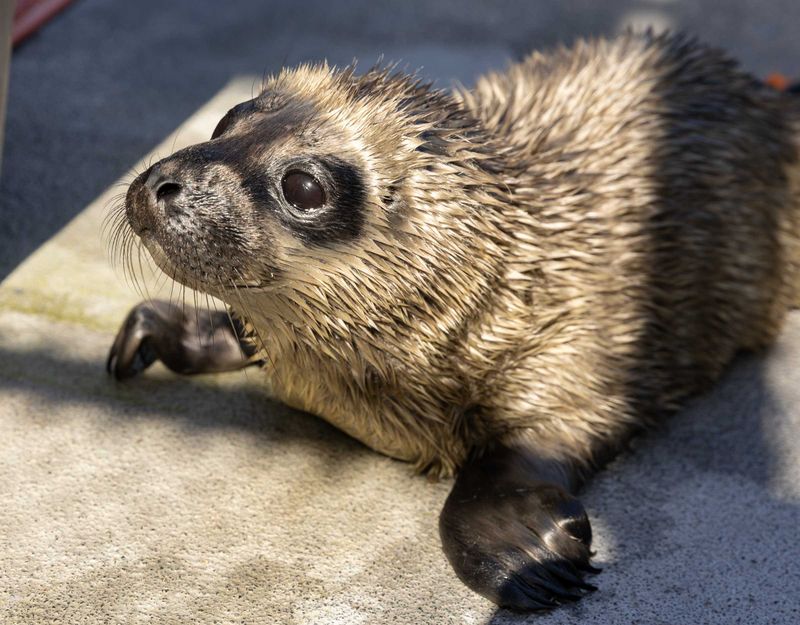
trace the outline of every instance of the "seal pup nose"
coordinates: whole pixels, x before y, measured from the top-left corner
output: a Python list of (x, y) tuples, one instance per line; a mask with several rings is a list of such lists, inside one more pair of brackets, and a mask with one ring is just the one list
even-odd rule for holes
[(162, 223), (164, 217), (175, 217), (183, 212), (180, 201), (185, 188), (173, 177), (165, 173), (160, 165), (156, 164), (139, 175), (131, 184), (126, 195), (126, 214), (129, 222), (135, 232), (140, 235)]
[(165, 175), (161, 168), (157, 164), (150, 169), (145, 181), (145, 185), (153, 201), (156, 205), (164, 210), (165, 215), (169, 217), (181, 212), (177, 205), (176, 201), (180, 196), (182, 192), (182, 185), (172, 177)]
[(156, 202), (166, 202), (181, 193), (181, 186), (176, 182), (169, 180), (164, 180), (157, 185), (155, 189)]

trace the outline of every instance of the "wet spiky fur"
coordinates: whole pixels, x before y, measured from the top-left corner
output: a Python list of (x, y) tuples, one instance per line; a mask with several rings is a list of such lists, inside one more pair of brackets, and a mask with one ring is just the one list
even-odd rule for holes
[(414, 462), (420, 470), (451, 475), (472, 451), (495, 441), (528, 441), (544, 456), (588, 465), (641, 426), (712, 382), (740, 348), (757, 349), (774, 339), (787, 309), (797, 301), (798, 217), (797, 115), (787, 97), (758, 84), (722, 54), (678, 37), (628, 35), (613, 41), (586, 42), (547, 54), (535, 54), (505, 72), (481, 78), (474, 90), (450, 95), (396, 72), (375, 70), (362, 76), (314, 65), (286, 71), (266, 83), (262, 99), (308, 111), (307, 123), (296, 134), (305, 149), (333, 151), (357, 166), (365, 179), (364, 224), (356, 238), (316, 246), (283, 231), (271, 232), (269, 258), (251, 255), (241, 272), (274, 277), (257, 288), (232, 289), (233, 276), (195, 277), (200, 286), (223, 299), (249, 324), (265, 360), (264, 370), (274, 395), (289, 404), (319, 415), (378, 450)]

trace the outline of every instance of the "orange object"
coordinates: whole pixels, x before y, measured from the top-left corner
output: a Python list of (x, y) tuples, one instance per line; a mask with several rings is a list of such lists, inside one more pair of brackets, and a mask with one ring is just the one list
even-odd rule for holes
[(769, 74), (765, 80), (765, 83), (780, 91), (785, 91), (789, 87), (790, 83), (785, 75), (778, 73), (774, 72)]
[(14, 15), (12, 35), (12, 41), (14, 48), (41, 27), (45, 23), (70, 4), (72, 0), (18, 0)]

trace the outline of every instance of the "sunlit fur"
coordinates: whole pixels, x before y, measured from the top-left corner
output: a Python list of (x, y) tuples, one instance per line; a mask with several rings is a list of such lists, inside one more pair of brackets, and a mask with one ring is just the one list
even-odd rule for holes
[(279, 272), (260, 288), (232, 289), (236, 276), (216, 276), (200, 286), (225, 300), (252, 328), (261, 347), (269, 386), (277, 399), (323, 417), (379, 451), (414, 462), (418, 469), (444, 475), (454, 473), (469, 452), (493, 441), (523, 441), (543, 455), (587, 466), (638, 428), (671, 409), (716, 378), (739, 349), (763, 347), (775, 337), (786, 311), (797, 300), (798, 218), (797, 113), (787, 97), (758, 84), (722, 54), (679, 38), (629, 35), (612, 41), (594, 41), (531, 57), (502, 73), (481, 77), (474, 90), (447, 94), (393, 71), (372, 71), (363, 76), (322, 66), (302, 66), (266, 81), (263, 97), (309, 104), (308, 136), (334, 127), (340, 153), (359, 168), (367, 189), (365, 225), (357, 240), (313, 246), (279, 230), (271, 233), (271, 251), (250, 257), (252, 275)]

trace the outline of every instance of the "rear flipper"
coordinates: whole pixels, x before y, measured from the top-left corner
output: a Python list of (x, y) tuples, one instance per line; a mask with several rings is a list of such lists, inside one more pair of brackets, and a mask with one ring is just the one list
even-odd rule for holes
[(169, 369), (182, 374), (212, 373), (236, 370), (260, 362), (255, 356), (256, 350), (250, 341), (246, 339), (243, 325), (235, 318), (230, 318), (226, 312), (199, 311), (190, 307), (183, 308), (164, 301), (153, 300), (142, 302), (132, 309), (116, 337), (109, 354), (107, 362), (107, 372), (120, 380), (135, 376), (157, 360), (161, 360)]

